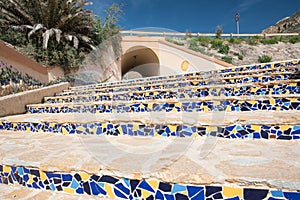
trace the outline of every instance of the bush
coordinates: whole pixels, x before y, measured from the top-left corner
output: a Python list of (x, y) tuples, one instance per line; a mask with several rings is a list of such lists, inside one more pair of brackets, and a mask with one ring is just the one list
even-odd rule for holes
[(211, 41), (211, 45), (213, 46), (210, 46), (214, 49), (220, 49), (222, 47), (223, 43), (223, 41), (219, 39), (215, 39)]
[(261, 42), (262, 43), (266, 45), (267, 44), (277, 44), (279, 40), (279, 38), (275, 37), (272, 38), (262, 39)]
[(267, 63), (272, 61), (272, 57), (267, 55), (261, 55), (263, 56), (259, 56), (258, 61), (258, 62), (263, 63)]
[(230, 49), (228, 45), (222, 45), (219, 50), (218, 52), (224, 54), (228, 54), (229, 53), (229, 49)]
[(236, 57), (237, 55), (239, 60), (243, 60), (243, 55), (242, 55), (238, 53), (235, 52), (233, 53)]
[(198, 48), (199, 50), (199, 46), (197, 40), (193, 39), (192, 38), (189, 42), (189, 44), (188, 48), (192, 50), (197, 51)]
[(212, 38), (208, 37), (199, 36), (197, 39), (200, 45), (203, 46), (208, 47), (209, 43), (210, 43), (211, 39)]
[(184, 46), (184, 42), (182, 41), (172, 39), (167, 37), (166, 39), (165, 37), (165, 40), (172, 43), (180, 46)]
[(253, 38), (249, 38), (247, 41), (247, 42), (249, 45), (253, 45), (254, 46), (258, 44), (258, 40)]
[(229, 38), (228, 42), (234, 44), (239, 44), (245, 39), (239, 38)]
[(227, 56), (223, 56), (221, 59), (226, 62), (230, 64), (232, 64), (232, 57)]
[(300, 42), (300, 37), (298, 36), (294, 36), (290, 38), (289, 39), (288, 41), (290, 41), (288, 42), (294, 44)]
[(193, 39), (192, 38), (189, 42), (189, 46), (188, 48), (194, 51), (199, 52), (206, 55), (211, 56), (213, 55), (211, 54), (207, 52), (206, 52), (204, 48), (199, 47), (198, 42), (197, 40)]

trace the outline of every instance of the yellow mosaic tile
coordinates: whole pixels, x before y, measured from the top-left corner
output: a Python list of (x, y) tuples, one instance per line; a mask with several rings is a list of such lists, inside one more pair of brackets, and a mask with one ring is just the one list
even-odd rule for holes
[(113, 187), (109, 184), (108, 183), (104, 183), (104, 188), (107, 193), (108, 197), (112, 198), (116, 198), (116, 197), (113, 191)]
[(86, 173), (79, 173), (83, 181), (87, 181), (89, 179), (90, 175)]
[(155, 190), (159, 189), (158, 188), (159, 182), (156, 180), (148, 180), (147, 183)]
[(63, 188), (63, 191), (70, 194), (75, 194), (75, 193), (74, 189), (70, 188)]
[(142, 189), (141, 188), (142, 197), (145, 198), (149, 197), (151, 194), (149, 191)]

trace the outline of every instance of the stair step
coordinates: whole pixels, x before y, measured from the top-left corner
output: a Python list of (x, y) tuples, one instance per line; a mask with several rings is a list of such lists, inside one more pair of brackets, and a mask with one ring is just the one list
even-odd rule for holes
[[(283, 72), (285, 68), (294, 68), (299, 66), (300, 64), (300, 60), (295, 60), (293, 61), (288, 61), (279, 63), (279, 62), (275, 63), (271, 63), (255, 65), (244, 66), (220, 70), (211, 71), (203, 72), (195, 72), (184, 74), (175, 75), (167, 76), (152, 77), (139, 79), (129, 80), (125, 80), (121, 81), (98, 84), (96, 85), (110, 86), (114, 86), (127, 84), (131, 84), (135, 82), (139, 82), (158, 81), (156, 80), (163, 81), (169, 79), (173, 80), (175, 79), (179, 79), (183, 77), (190, 77), (197, 76), (195, 77), (203, 76), (207, 78), (216, 74), (220, 75), (221, 74), (236, 74), (238, 73), (245, 74), (269, 71), (279, 71)], [(89, 86), (81, 86), (77, 87), (74, 88), (82, 88), (91, 87)], [(95, 85), (90, 85), (93, 86)]]
[(163, 99), (143, 101), (108, 101), (80, 103), (59, 103), (53, 104), (49, 103), (41, 104), (35, 104), (27, 105), (27, 109), (28, 113), (80, 113), (84, 112), (97, 113), (113, 113), (136, 112), (191, 112), (198, 111), (196, 112), (211, 111), (225, 111), (229, 112), (244, 111), (269, 110), (300, 110), (300, 97), (297, 95), (266, 95), (256, 96), (222, 97), (211, 97), (184, 99)]
[(191, 137), (214, 136), (234, 139), (239, 138), (270, 139), (295, 140), (300, 139), (300, 125), (299, 121), (300, 115), (300, 111), (291, 112), (287, 111), (257, 111), (252, 112), (226, 113), (222, 112), (186, 113), (175, 113), (171, 115), (160, 113), (134, 113), (128, 114), (124, 113), (118, 114), (85, 114), (81, 113), (75, 114), (31, 114), (7, 117), (0, 119), (0, 130), (22, 131), (33, 132), (46, 132), (70, 135), (110, 135), (119, 136), (123, 135), (138, 136)]
[(26, 186), (44, 190), (63, 191), (68, 193), (102, 195), (112, 198), (119, 198), (124, 199), (136, 193), (137, 198), (146, 198), (152, 195), (165, 195), (187, 197), (191, 197), (197, 193), (202, 197), (208, 198), (212, 193), (219, 193), (225, 198), (238, 196), (242, 199), (247, 199), (253, 195), (272, 196), (280, 195), (287, 197), (299, 197), (300, 175), (300, 165), (297, 161), (300, 155), (298, 141), (242, 140), (230, 140), (219, 138), (183, 138), (175, 140), (171, 138), (137, 138), (124, 136), (120, 137), (70, 136), (46, 134), (24, 134), (5, 132), (1, 131), (0, 136), (0, 145), (1, 151), (0, 158), (2, 162), (0, 169), (1, 182), (6, 183)]
[(61, 96), (51, 97), (44, 97), (45, 102), (50, 103), (73, 103), (108, 101), (121, 101), (144, 100), (158, 99), (185, 98), (199, 98), (209, 96), (237, 96), (264, 95), (268, 95), (291, 94), (300, 94), (300, 80), (298, 81), (282, 81), (282, 83), (272, 83), (254, 84), (228, 85), (216, 85), (212, 86), (192, 87), (175, 88), (171, 89), (149, 90), (139, 91), (107, 92), (91, 91), (87, 93), (85, 92), (81, 92), (77, 94)]
[(72, 87), (57, 95), (62, 95), (81, 92), (87, 92), (95, 90), (101, 91), (105, 90), (114, 91), (122, 89), (131, 88), (140, 88), (141, 84), (148, 87), (155, 86), (162, 86), (171, 88), (178, 85), (183, 86), (198, 86), (218, 84), (235, 84), (257, 82), (266, 82), (271, 81), (282, 80), (295, 79), (296, 75), (295, 73), (296, 69), (291, 69), (291, 72), (286, 72), (262, 74), (254, 74), (252, 73), (248, 75), (241, 75), (243, 76), (236, 75), (232, 77), (214, 77), (210, 78), (194, 77), (190, 78), (190, 77), (180, 79), (160, 81), (144, 82), (140, 82), (128, 84), (113, 86), (91, 85), (84, 87)]

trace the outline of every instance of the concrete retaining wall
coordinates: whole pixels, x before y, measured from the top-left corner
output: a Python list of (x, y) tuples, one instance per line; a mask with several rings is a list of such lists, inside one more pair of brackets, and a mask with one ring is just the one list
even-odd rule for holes
[(46, 67), (40, 64), (28, 57), (19, 52), (12, 46), (2, 41), (0, 41), (0, 68), (5, 68), (5, 67), (9, 68), (14, 71), (17, 71), (23, 74), (23, 75), (27, 74), (31, 77), (41, 82), (46, 83), (63, 76), (64, 74), (63, 70), (59, 67), (58, 66)]
[(9, 115), (21, 114), (26, 112), (26, 105), (29, 104), (41, 103), (44, 97), (48, 96), (52, 96), (61, 91), (69, 88), (71, 84), (67, 83), (62, 83), (55, 85), (41, 88), (11, 95), (0, 97), (0, 117), (8, 116)]

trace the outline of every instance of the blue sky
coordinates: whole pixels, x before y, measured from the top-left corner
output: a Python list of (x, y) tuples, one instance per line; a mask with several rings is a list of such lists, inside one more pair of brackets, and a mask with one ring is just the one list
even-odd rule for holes
[(217, 26), (221, 26), (224, 33), (236, 33), (236, 24), (234, 19), (235, 13), (240, 12), (240, 33), (258, 33), (267, 27), (274, 24), (279, 20), (294, 13), (298, 10), (300, 10), (300, 0), (185, 0), (187, 1), (179, 0), (91, 0), (94, 6), (90, 7), (96, 14), (103, 15), (103, 10), (113, 3), (122, 4), (124, 5), (122, 14), (119, 23), (123, 30), (143, 29), (147, 27), (154, 27), (158, 30), (169, 29), (173, 31), (183, 32), (187, 31), (205, 33), (214, 33)]

